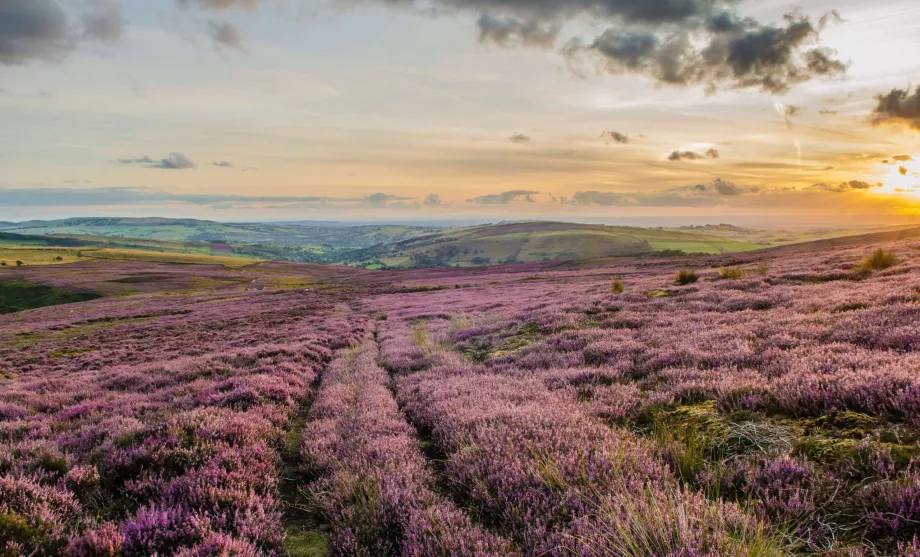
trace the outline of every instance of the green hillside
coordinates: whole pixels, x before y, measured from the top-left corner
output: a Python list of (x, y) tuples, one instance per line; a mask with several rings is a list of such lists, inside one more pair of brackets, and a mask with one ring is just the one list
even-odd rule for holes
[(1, 226), (4, 232), (31, 235), (103, 236), (157, 240), (174, 240), (200, 242), (223, 242), (235, 244), (313, 247), (318, 251), (346, 249), (350, 250), (368, 247), (384, 242), (400, 241), (419, 236), (442, 232), (445, 228), (392, 225), (370, 225), (346, 226), (333, 223), (221, 223), (210, 221), (190, 219), (143, 218), (71, 218), (51, 221), (29, 221)]
[(345, 259), (348, 264), (395, 267), (469, 266), (637, 255), (660, 253), (712, 254), (753, 250), (763, 246), (696, 232), (551, 222), (517, 222), (469, 228), (380, 245), (352, 253)]

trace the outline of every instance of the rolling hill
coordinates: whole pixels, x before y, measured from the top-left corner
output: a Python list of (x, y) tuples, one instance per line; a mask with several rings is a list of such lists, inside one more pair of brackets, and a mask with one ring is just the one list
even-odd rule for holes
[(30, 235), (81, 235), (206, 242), (223, 242), (235, 244), (312, 247), (318, 251), (331, 250), (351, 250), (368, 247), (384, 242), (399, 241), (444, 231), (441, 227), (386, 225), (345, 225), (341, 223), (319, 222), (281, 223), (220, 223), (212, 221), (191, 219), (102, 217), (98, 218), (74, 218), (44, 221), (27, 221), (19, 223), (0, 223), (0, 229), (6, 232)]
[(349, 254), (344, 262), (364, 266), (403, 267), (468, 266), (529, 262), (656, 254), (708, 254), (738, 252), (759, 249), (764, 246), (696, 232), (555, 222), (518, 222), (496, 224), (457, 230), (375, 246)]
[[(348, 265), (370, 269), (451, 266), (484, 266), (501, 264), (651, 255), (684, 255), (733, 253), (869, 233), (894, 233), (905, 227), (895, 227), (855, 230), (758, 230), (725, 224), (668, 228), (648, 228), (542, 221), (506, 222), (461, 228), (444, 228), (436, 226), (364, 225), (330, 222), (258, 223), (226, 223), (189, 219), (145, 218), (72, 218), (60, 220), (0, 224), (0, 248), (8, 250), (13, 247), (106, 248), (271, 260)], [(35, 253), (32, 260), (45, 263), (47, 253)]]

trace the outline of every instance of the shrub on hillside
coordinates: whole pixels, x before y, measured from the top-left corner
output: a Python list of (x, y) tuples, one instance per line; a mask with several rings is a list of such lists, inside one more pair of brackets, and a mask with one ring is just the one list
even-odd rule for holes
[(718, 270), (718, 277), (721, 279), (731, 279), (731, 280), (744, 278), (746, 275), (745, 271), (739, 267), (720, 267)]
[(688, 269), (683, 269), (678, 271), (675, 277), (675, 282), (680, 285), (686, 285), (691, 284), (697, 282), (699, 278), (697, 274), (694, 270)]
[(624, 285), (622, 281), (618, 280), (614, 280), (611, 284), (611, 291), (616, 294), (623, 293), (624, 291)]
[(887, 269), (897, 264), (897, 256), (892, 252), (880, 248), (864, 259), (860, 269), (867, 271), (878, 271)]

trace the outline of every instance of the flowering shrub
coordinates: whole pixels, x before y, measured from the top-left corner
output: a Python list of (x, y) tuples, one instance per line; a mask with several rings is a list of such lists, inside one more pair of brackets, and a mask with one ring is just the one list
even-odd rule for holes
[[(495, 268), (376, 272), (265, 264), (261, 272), (317, 273), (315, 291), (253, 292), (230, 286), (207, 293), (162, 295), (143, 281), (135, 294), (13, 314), (0, 323), (0, 554), (18, 556), (248, 556), (284, 554), (284, 512), (279, 492), (281, 438), (299, 437), (305, 492), (331, 528), (332, 556), (548, 556), (589, 555), (695, 557), (807, 554), (880, 556), (913, 555), (919, 552), (920, 370), (920, 253), (909, 239), (881, 249), (900, 254), (896, 266), (874, 273), (858, 269), (866, 247), (778, 251), (696, 259), (694, 265), (768, 271), (674, 287), (673, 260), (653, 259), (515, 265)], [(140, 270), (139, 264), (114, 262), (75, 273), (67, 264), (46, 271), (49, 285), (82, 287)], [(184, 266), (155, 266), (159, 288), (182, 290), (199, 281), (251, 280), (256, 272), (205, 270), (195, 281)], [(38, 281), (39, 269), (5, 270)], [(612, 277), (630, 287), (618, 292)]]
[[(150, 299), (145, 309), (166, 316), (150, 320), (74, 322), (41, 330), (41, 310), (30, 317), (40, 321), (33, 334), (43, 343), (79, 341), (99, 347), (70, 358), (21, 360), (25, 352), (42, 354), (32, 345), (3, 354), (16, 374), (0, 388), (0, 537), (11, 555), (121, 556), (150, 555), (262, 555), (278, 553), (283, 543), (277, 488), (279, 460), (276, 447), (293, 413), (310, 392), (310, 385), (335, 349), (363, 337), (364, 325), (360, 318), (334, 314), (330, 302), (300, 295), (287, 300), (287, 309), (278, 313), (261, 296), (202, 305), (196, 298)], [(271, 344), (271, 335), (227, 323), (283, 322), (290, 342)], [(210, 330), (220, 330), (224, 338), (201, 347), (191, 345)], [(138, 349), (138, 342), (160, 338), (161, 346)], [(61, 335), (56, 331), (80, 331), (80, 336)], [(111, 304), (110, 299), (91, 303)], [(176, 334), (183, 327), (188, 336)]]

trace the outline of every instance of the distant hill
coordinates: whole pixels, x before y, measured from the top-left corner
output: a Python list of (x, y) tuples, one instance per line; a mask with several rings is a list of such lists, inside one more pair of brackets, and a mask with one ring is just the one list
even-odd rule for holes
[(232, 243), (287, 245), (325, 244), (335, 247), (355, 248), (372, 246), (383, 241), (398, 241), (421, 235), (439, 232), (445, 229), (438, 227), (418, 227), (395, 225), (370, 225), (348, 226), (337, 223), (220, 223), (212, 221), (191, 219), (95, 217), (43, 221), (37, 220), (6, 224), (4, 231), (22, 234), (47, 235), (51, 234), (68, 235), (118, 236), (136, 238), (200, 241), (208, 242), (221, 241)]
[(753, 250), (762, 246), (695, 232), (555, 222), (518, 222), (474, 227), (384, 244), (350, 253), (345, 261), (352, 264), (397, 267), (468, 266), (653, 254), (700, 253), (709, 254)]
[(727, 224), (665, 228), (648, 228), (542, 221), (508, 222), (461, 228), (369, 224), (357, 225), (338, 222), (228, 223), (191, 219), (98, 217), (12, 223), (0, 222), (0, 246), (97, 247), (205, 255), (222, 255), (264, 260), (282, 260), (309, 263), (344, 264), (371, 269), (452, 266), (484, 266), (510, 263), (592, 259), (610, 257), (653, 255), (658, 256), (733, 253), (869, 233), (891, 234), (906, 227), (843, 230), (823, 229), (791, 231), (750, 229)]

